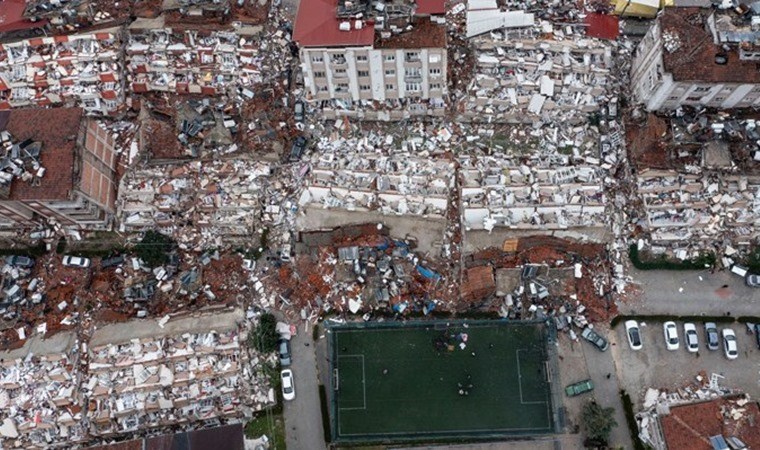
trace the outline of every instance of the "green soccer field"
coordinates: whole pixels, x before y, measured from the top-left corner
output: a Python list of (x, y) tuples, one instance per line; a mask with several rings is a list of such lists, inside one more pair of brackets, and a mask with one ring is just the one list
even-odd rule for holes
[[(349, 325), (332, 328), (330, 333), (333, 364), (333, 392), (332, 425), (336, 440), (406, 439), (466, 436), (481, 436), (544, 434), (553, 432), (554, 426), (546, 362), (546, 330), (544, 324), (507, 322), (472, 323), (466, 327), (460, 322), (439, 323), (419, 322), (400, 327), (364, 328)], [(463, 333), (467, 335), (464, 349), (460, 345), (464, 339)]]

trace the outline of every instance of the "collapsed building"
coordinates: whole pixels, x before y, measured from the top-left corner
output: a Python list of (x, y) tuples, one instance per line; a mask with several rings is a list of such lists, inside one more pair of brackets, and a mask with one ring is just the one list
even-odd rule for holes
[(248, 239), (254, 230), (262, 211), (263, 180), (270, 174), (270, 166), (266, 163), (243, 160), (212, 161), (209, 162), (194, 161), (164, 165), (139, 167), (129, 171), (121, 180), (117, 214), (122, 231), (132, 232), (151, 229), (159, 229), (174, 237), (181, 243), (193, 242), (197, 245), (199, 239), (209, 243), (217, 243), (222, 239)]
[[(301, 68), (309, 100), (322, 104), (325, 118), (347, 115), (373, 120), (397, 120), (414, 115), (442, 115), (444, 111), (444, 98), (447, 92), (447, 63), (445, 13), (445, 2), (439, 0), (386, 2), (318, 0), (307, 0), (300, 3), (292, 37), (300, 46)], [(398, 107), (385, 111), (355, 111), (358, 105), (371, 104), (375, 101)]]
[(760, 37), (760, 9), (757, 4), (737, 6), (738, 2), (726, 1), (718, 10), (710, 9), (711, 3), (706, 3), (704, 8), (666, 8), (654, 23), (636, 49), (631, 68), (631, 90), (636, 101), (643, 103), (648, 110), (673, 110), (682, 106), (704, 106), (718, 108), (745, 108), (760, 105), (760, 78), (757, 71), (757, 62), (760, 58), (757, 42)]
[(34, 38), (11, 42), (5, 42), (0, 45), (0, 110), (30, 106), (79, 106), (89, 114), (112, 116), (121, 111), (124, 103), (122, 82), (122, 64), (120, 56), (121, 31), (118, 27), (87, 33)]
[(738, 117), (734, 118), (687, 109), (681, 116), (665, 119), (650, 115), (641, 124), (631, 123), (629, 136), (632, 161), (636, 168), (636, 183), (641, 209), (635, 222), (647, 235), (649, 243), (659, 252), (670, 250), (683, 259), (691, 256), (691, 251), (705, 249), (729, 256), (756, 243), (760, 221), (760, 167), (755, 156), (759, 150), (756, 143), (760, 136), (755, 119)]
[(164, 27), (163, 16), (157, 19), (138, 19), (129, 26), (129, 35), (126, 47), (126, 60), (127, 76), (131, 92), (143, 93), (152, 91), (213, 96), (261, 82), (261, 58), (258, 40), (252, 37), (262, 31), (260, 27), (242, 26), (221, 30), (211, 30), (200, 27), (193, 28), (188, 25), (171, 27)]
[(55, 108), (51, 109), (20, 109), (0, 113), (0, 137), (4, 154), (0, 164), (0, 225), (4, 230), (15, 230), (18, 226), (31, 227), (53, 224), (76, 229), (104, 229), (110, 227), (115, 209), (117, 180), (116, 168), (119, 157), (115, 144), (114, 135), (96, 120), (84, 117), (82, 108)]

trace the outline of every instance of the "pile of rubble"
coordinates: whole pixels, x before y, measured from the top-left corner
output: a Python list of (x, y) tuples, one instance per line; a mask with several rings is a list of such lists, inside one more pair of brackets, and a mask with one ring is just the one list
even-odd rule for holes
[(681, 259), (687, 259), (692, 253), (707, 250), (716, 254), (730, 256), (750, 246), (758, 237), (757, 231), (760, 219), (760, 165), (755, 161), (760, 150), (756, 143), (760, 135), (754, 118), (730, 118), (723, 114), (714, 114), (687, 109), (678, 111), (673, 118), (646, 117), (643, 123), (633, 121), (630, 125), (633, 161), (637, 168), (636, 179), (640, 211), (635, 220), (655, 253), (669, 252)]
[(0, 48), (0, 110), (32, 105), (37, 106), (63, 105), (68, 106), (80, 106), (90, 113), (106, 115), (113, 115), (120, 111), (123, 104), (123, 93), (120, 81), (122, 72), (121, 48), (121, 28), (111, 28), (89, 33), (27, 39), (11, 43), (3, 43)]
[(261, 215), (262, 187), (271, 170), (269, 164), (240, 159), (236, 160), (205, 162), (193, 161), (182, 164), (176, 164), (138, 168), (127, 173), (121, 182), (117, 216), (120, 220), (122, 231), (135, 231), (151, 229), (160, 229), (177, 240), (182, 248), (197, 249), (220, 246), (225, 239), (247, 239), (255, 228), (256, 220)]
[(6, 448), (40, 449), (81, 443), (87, 439), (86, 413), (83, 407), (86, 403), (83, 394), (79, 389), (78, 355), (76, 351), (62, 354), (41, 356), (36, 356), (29, 353), (25, 358), (3, 362), (0, 368), (0, 405), (4, 412), (4, 417), (0, 430), (0, 443)]

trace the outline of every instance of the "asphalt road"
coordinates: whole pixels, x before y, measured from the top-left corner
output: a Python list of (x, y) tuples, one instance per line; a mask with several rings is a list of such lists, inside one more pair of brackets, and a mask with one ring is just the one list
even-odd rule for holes
[(286, 430), (286, 444), (288, 450), (322, 450), (326, 448), (323, 431), (319, 395), (315, 353), (311, 335), (311, 329), (304, 331), (303, 326), (299, 326), (298, 334), (292, 338), (291, 347), (293, 361), (291, 367), (294, 374), (296, 393), (296, 399), (284, 403), (284, 414)]
[(635, 298), (618, 304), (619, 311), (624, 314), (662, 314), (685, 315), (722, 315), (728, 312), (735, 316), (760, 314), (757, 306), (760, 301), (760, 288), (748, 288), (742, 278), (727, 271), (722, 271), (712, 274), (708, 271), (640, 271), (630, 267), (629, 274), (640, 287), (640, 295), (628, 295)]

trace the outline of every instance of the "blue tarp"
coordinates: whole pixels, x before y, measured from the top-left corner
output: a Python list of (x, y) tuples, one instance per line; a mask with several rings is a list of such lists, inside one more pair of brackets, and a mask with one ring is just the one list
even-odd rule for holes
[(430, 279), (439, 280), (441, 279), (441, 275), (427, 268), (417, 264), (416, 269), (423, 277)]

